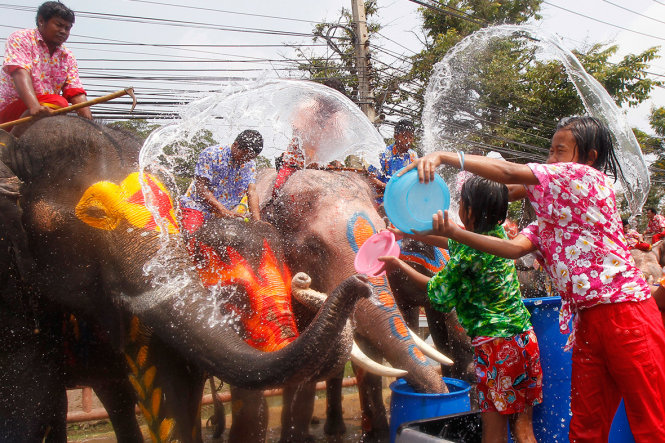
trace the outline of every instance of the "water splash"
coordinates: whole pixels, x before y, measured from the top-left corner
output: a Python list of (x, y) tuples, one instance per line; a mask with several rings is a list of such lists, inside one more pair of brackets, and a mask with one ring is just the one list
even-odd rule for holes
[[(477, 78), (468, 74), (472, 68), (485, 61), (492, 46), (506, 39), (517, 42), (524, 48), (532, 48), (538, 61), (556, 61), (563, 65), (569, 80), (573, 83), (588, 114), (601, 120), (607, 125), (614, 137), (619, 162), (625, 177), (619, 177), (633, 215), (639, 215), (646, 200), (650, 185), (649, 174), (638, 143), (624, 115), (607, 92), (598, 81), (588, 74), (573, 53), (563, 45), (559, 38), (539, 29), (530, 26), (502, 25), (483, 29), (466, 37), (450, 50), (442, 60), (436, 64), (425, 94), (425, 106), (423, 114), (424, 150), (430, 152), (437, 150), (467, 150), (471, 147), (479, 145), (476, 133), (479, 127), (478, 117), (464, 105), (477, 102), (479, 98)], [(553, 134), (544, 134), (548, 139)]]
[[(180, 108), (180, 119), (151, 133), (139, 152), (140, 180), (147, 206), (160, 228), (161, 249), (144, 268), (144, 272), (152, 277), (154, 284), (168, 284), (178, 290), (193, 282), (186, 278), (175, 277), (171, 274), (173, 242), (181, 241), (169, 235), (166, 222), (159, 214), (152, 191), (145, 182), (144, 174), (149, 173), (158, 177), (170, 191), (175, 206), (193, 174), (195, 164), (201, 149), (214, 144), (230, 146), (237, 135), (245, 129), (257, 129), (264, 137), (264, 148), (261, 155), (271, 160), (284, 152), (289, 146), (302, 155), (305, 165), (312, 163), (324, 165), (334, 160), (343, 162), (350, 155), (354, 155), (366, 163), (378, 165), (378, 156), (385, 146), (383, 138), (358, 107), (349, 99), (334, 89), (312, 82), (275, 79), (262, 79), (255, 81), (229, 85), (217, 92), (208, 94)], [(216, 317), (208, 319), (210, 327), (228, 320)], [(210, 303), (219, 305), (219, 298), (211, 294)]]

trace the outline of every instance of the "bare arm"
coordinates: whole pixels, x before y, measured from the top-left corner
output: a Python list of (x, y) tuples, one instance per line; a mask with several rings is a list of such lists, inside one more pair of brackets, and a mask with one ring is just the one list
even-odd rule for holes
[[(465, 155), (464, 170), (483, 177), (500, 183), (509, 184), (519, 184), (526, 185), (539, 183), (536, 177), (527, 165), (518, 164), (499, 159), (495, 159), (476, 155)], [(439, 165), (444, 164), (456, 167), (461, 167), (460, 158), (456, 152), (433, 152), (418, 159), (409, 165), (398, 174), (400, 175), (412, 169), (417, 168), (420, 180), (426, 183), (433, 180), (436, 169)]]
[(49, 108), (40, 104), (35, 93), (30, 72), (22, 68), (18, 68), (11, 73), (15, 88), (20, 99), (25, 105), (30, 116), (44, 116), (50, 114), (51, 112)]
[(258, 197), (256, 193), (256, 187), (254, 183), (250, 183), (248, 187), (247, 196), (248, 194), (248, 206), (252, 219), (257, 221), (260, 220), (260, 214), (259, 201)]
[(411, 238), (415, 240), (429, 245), (446, 249), (448, 248), (448, 238), (444, 237), (434, 234), (429, 234), (430, 231), (418, 231), (414, 233), (405, 233), (393, 227), (388, 227), (386, 228), (395, 234), (396, 239), (401, 239), (399, 238), (406, 237)]
[(459, 227), (448, 218), (448, 211), (438, 211), (433, 217), (433, 231), (439, 235), (447, 237), (469, 246), (475, 249), (501, 257), (512, 259), (516, 259), (536, 250), (535, 246), (528, 238), (523, 235), (519, 235), (513, 239), (503, 239), (491, 236), (484, 235), (465, 230)]
[(651, 294), (654, 299), (655, 300), (658, 307), (661, 311), (665, 312), (665, 287), (661, 285), (660, 285), (656, 288), (654, 290), (652, 286), (652, 292)]
[(239, 217), (239, 215), (234, 212), (227, 209), (216, 199), (210, 188), (210, 183), (208, 179), (197, 176), (195, 185), (198, 193), (201, 197), (211, 209), (213, 213), (221, 217), (230, 218)]
[[(79, 109), (76, 111), (79, 116), (92, 120), (92, 116), (91, 111), (89, 107), (86, 107)], [(71, 103), (73, 104), (82, 103), (86, 101), (87, 101), (87, 96), (84, 94), (80, 94), (71, 98)]]
[(527, 191), (524, 185), (520, 184), (514, 185), (516, 184), (506, 185), (509, 191), (508, 198), (510, 202), (524, 199), (527, 195)]
[(419, 289), (426, 289), (430, 278), (427, 276), (419, 272), (399, 258), (391, 256), (378, 257), (378, 260), (384, 262), (387, 269), (401, 269), (407, 276), (412, 283)]

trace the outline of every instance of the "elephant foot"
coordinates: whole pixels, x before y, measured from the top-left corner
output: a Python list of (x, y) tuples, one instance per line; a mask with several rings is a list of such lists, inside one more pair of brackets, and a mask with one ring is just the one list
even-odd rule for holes
[(347, 429), (344, 422), (343, 417), (339, 416), (340, 417), (327, 417), (324, 427), (324, 434), (333, 436), (345, 434)]
[(359, 441), (362, 443), (389, 443), (390, 440), (389, 429), (375, 429), (370, 431), (364, 431)]

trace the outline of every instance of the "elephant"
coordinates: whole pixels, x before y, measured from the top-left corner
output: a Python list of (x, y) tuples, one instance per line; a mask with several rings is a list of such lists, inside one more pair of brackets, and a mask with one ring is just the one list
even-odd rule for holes
[[(227, 309), (239, 315), (241, 336), (256, 348), (268, 351), (279, 349), (298, 337), (297, 319), (291, 307), (291, 290), (284, 287), (284, 279), (279, 278), (280, 274), (290, 275), (287, 267), (283, 264), (283, 241), (273, 225), (262, 222), (240, 222), (230, 219), (212, 219), (195, 233), (192, 248), (204, 285), (214, 289), (220, 282), (233, 278), (236, 283), (251, 288), (254, 280), (246, 276), (244, 267), (248, 265), (258, 270), (256, 277), (271, 281), (269, 293), (249, 290), (249, 297), (232, 295), (224, 302)], [(261, 392), (241, 389), (231, 386), (233, 419), (228, 441), (265, 442), (267, 421), (267, 406)], [(288, 411), (290, 405), (298, 405), (293, 414), (285, 414), (285, 422), (282, 427), (281, 441), (305, 441), (310, 436), (300, 431), (307, 426), (292, 426), (288, 421), (297, 423), (302, 419), (306, 424), (311, 417), (302, 411), (313, 408), (312, 383), (298, 386), (289, 385), (284, 387), (283, 408)], [(310, 290), (311, 279), (306, 274), (300, 273), (294, 276), (293, 292), (295, 299), (301, 304), (310, 308), (315, 314), (327, 296)], [(378, 347), (397, 346), (396, 339), (386, 329), (380, 342), (373, 343)], [(344, 369), (332, 361), (327, 374), (321, 374), (321, 378), (328, 378)], [(366, 365), (364, 356), (355, 353), (353, 361)], [(345, 332), (350, 343), (353, 331), (350, 323)], [(224, 259), (236, 255), (241, 250), (244, 260)], [(404, 375), (407, 371), (397, 371), (389, 367), (390, 375)], [(383, 369), (371, 362), (370, 370)], [(377, 324), (380, 319), (374, 317), (372, 324)], [(381, 310), (377, 310), (376, 314), (387, 315)]]
[[(257, 181), (257, 190), (262, 210), (262, 217), (276, 227), (284, 239), (286, 260), (293, 272), (304, 272), (312, 277), (312, 288), (325, 293), (344, 279), (356, 274), (354, 267), (354, 254), (368, 236), (385, 228), (385, 222), (375, 209), (373, 191), (366, 180), (356, 173), (313, 170), (295, 171), (277, 192), (273, 192), (274, 171), (263, 172)], [(371, 352), (370, 357), (383, 356), (395, 367), (408, 370), (407, 380), (420, 392), (444, 392), (445, 387), (439, 373), (428, 362), (413, 340), (397, 307), (390, 284), (386, 275), (368, 278), (378, 299), (361, 301), (357, 304), (353, 317), (356, 324), (356, 338), (380, 344), (382, 331), (391, 330), (400, 345)], [(382, 398), (380, 378), (359, 370), (356, 374), (359, 381), (359, 390), (363, 407), (363, 441), (385, 441), (388, 436), (388, 421)], [(329, 401), (325, 429), (327, 433), (343, 432), (344, 428), (340, 404), (336, 406)], [(301, 426), (307, 426), (307, 420), (300, 420)], [(299, 314), (297, 318), (304, 319), (306, 314)], [(329, 391), (329, 398), (336, 396)], [(376, 311), (383, 311), (381, 316)]]
[[(2, 131), (0, 159), (23, 184), (18, 202), (28, 251), (34, 264), (28, 275), (29, 288), (20, 287), (26, 275), (2, 282), (3, 330), (11, 339), (0, 358), (0, 415), (7, 419), (0, 433), (0, 440), (63, 440), (65, 372), (62, 366), (60, 314), (70, 314), (92, 326), (114, 355), (124, 355), (123, 367), (147, 417), (154, 427), (149, 428), (154, 440), (201, 441), (194, 416), (184, 426), (172, 418), (197, 409), (190, 404), (199, 401), (205, 372), (246, 390), (301, 383), (326, 372), (337, 351), (348, 348), (338, 342), (357, 301), (372, 295), (366, 278), (352, 276), (336, 285), (312, 324), (288, 345), (274, 352), (262, 352), (246, 344), (219, 309), (219, 304), (203, 286), (190, 260), (183, 237), (178, 230), (168, 189), (147, 171), (138, 171), (139, 142), (127, 134), (78, 117), (57, 116), (37, 120), (18, 140)], [(20, 363), (28, 366), (21, 372), (16, 369)]]

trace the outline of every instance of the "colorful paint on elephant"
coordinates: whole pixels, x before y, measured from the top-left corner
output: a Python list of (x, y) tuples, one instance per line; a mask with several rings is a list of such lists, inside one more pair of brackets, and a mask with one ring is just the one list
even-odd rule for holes
[[(382, 275), (377, 277), (369, 277), (368, 279), (379, 302), (377, 305), (383, 310), (390, 314), (390, 327), (392, 335), (401, 341), (410, 341), (411, 337), (407, 326), (396, 304), (386, 276)], [(347, 238), (353, 251), (357, 253), (362, 244), (372, 235), (377, 232), (373, 224), (367, 215), (361, 212), (356, 212), (349, 219), (347, 223)], [(427, 365), (427, 359), (415, 345), (411, 344), (409, 347), (409, 352), (414, 361)]]
[(401, 253), (399, 258), (410, 264), (416, 264), (420, 265), (429, 271), (432, 275), (437, 273), (446, 265), (450, 257), (446, 249), (435, 247), (431, 247), (431, 251), (433, 251), (433, 256), (429, 256), (420, 252), (414, 251), (408, 251), (403, 249), (400, 241), (399, 241)]
[[(146, 199), (141, 186), (139, 172), (131, 174), (124, 179), (120, 185), (106, 181), (97, 182), (86, 190), (76, 207), (76, 216), (87, 224), (99, 229), (110, 230), (116, 229), (121, 221), (125, 220), (139, 229), (161, 231), (162, 227), (156, 222), (151, 212), (146, 205)], [(164, 222), (169, 233), (175, 233), (179, 232), (172, 201), (167, 189), (158, 179), (149, 174), (144, 174), (145, 182), (150, 189), (155, 208)]]
[(176, 422), (173, 418), (164, 416), (162, 405), (164, 400), (163, 389), (155, 384), (157, 369), (148, 359), (150, 337), (146, 328), (142, 327), (138, 318), (134, 316), (130, 322), (128, 334), (128, 341), (125, 351), (126, 362), (130, 370), (129, 379), (137, 395), (139, 409), (144, 417), (152, 441), (158, 443), (172, 441)]
[(292, 342), (298, 335), (291, 305), (291, 276), (287, 267), (280, 264), (268, 244), (264, 239), (263, 255), (256, 273), (248, 262), (234, 248), (226, 247), (226, 254), (229, 258), (229, 262), (225, 262), (213, 248), (199, 242), (197, 246), (203, 259), (198, 261), (197, 270), (205, 287), (218, 285), (241, 284), (247, 292), (250, 307), (241, 307), (228, 303), (225, 308), (238, 314), (245, 328), (247, 343), (261, 351), (276, 351)]

